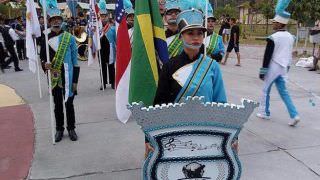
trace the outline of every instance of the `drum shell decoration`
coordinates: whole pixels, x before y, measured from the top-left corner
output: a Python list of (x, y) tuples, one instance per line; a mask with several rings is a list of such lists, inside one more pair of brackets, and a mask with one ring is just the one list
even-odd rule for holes
[(132, 112), (132, 117), (142, 129), (155, 151), (149, 154), (143, 165), (142, 172), (142, 176), (144, 180), (168, 180), (215, 179), (219, 180), (228, 179), (240, 179), (241, 175), (241, 165), (237, 153), (231, 148), (231, 144), (236, 140), (244, 124), (258, 105), (259, 104), (249, 100), (243, 100), (240, 106), (231, 104), (211, 103), (204, 103), (201, 97), (188, 97), (181, 103), (171, 104), (145, 108), (142, 103), (134, 103), (129, 108)]

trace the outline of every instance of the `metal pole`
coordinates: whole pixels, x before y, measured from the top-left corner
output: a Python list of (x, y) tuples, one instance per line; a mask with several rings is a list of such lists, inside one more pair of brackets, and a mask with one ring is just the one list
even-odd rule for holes
[[(49, 68), (48, 73), (49, 88), (49, 92), (50, 98), (49, 96), (50, 110), (51, 124), (51, 128), (52, 144), (55, 145), (55, 138), (54, 136), (55, 132), (54, 125), (55, 127), (55, 122), (53, 108), (53, 101), (51, 79), (51, 72)], [(43, 0), (43, 9), (44, 19), (45, 31), (44, 36), (45, 34), (46, 47), (46, 51), (47, 63), (50, 63), (49, 49), (48, 38), (47, 18), (46, 7), (47, 1), (45, 0)]]
[(298, 48), (299, 37), (300, 39), (299, 34), (299, 25), (297, 25), (297, 29), (296, 38), (296, 44), (295, 44), (297, 51), (298, 51), (297, 47)]
[(101, 56), (100, 50), (98, 51), (99, 55), (99, 59), (100, 73), (100, 77), (102, 78), (100, 78), (103, 91), (105, 91), (104, 84), (104, 79), (102, 71), (102, 67)]
[(39, 61), (37, 42), (35, 38), (34, 40), (35, 46), (37, 57), (36, 61), (37, 69), (37, 77), (38, 81), (39, 95), (41, 99), (42, 97), (41, 82), (40, 79), (40, 72)]
[[(206, 5), (205, 9), (206, 13), (205, 14), (205, 27), (207, 30), (208, 25), (208, 19), (207, 21), (208, 13), (208, 6), (209, 2), (210, 1), (206, 0)], [(207, 51), (206, 44), (204, 47), (204, 57), (207, 55)], [(207, 37), (207, 31), (205, 32), (205, 36), (204, 40), (205, 42), (206, 41)], [(205, 44), (206, 43), (206, 42), (203, 43)]]
[(307, 35), (305, 39), (304, 50), (304, 52), (307, 52), (307, 45), (309, 34), (309, 30), (310, 29), (306, 28), (307, 32)]

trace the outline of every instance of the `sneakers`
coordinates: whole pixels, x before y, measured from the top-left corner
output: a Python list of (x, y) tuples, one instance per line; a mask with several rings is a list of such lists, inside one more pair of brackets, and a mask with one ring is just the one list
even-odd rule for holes
[(297, 116), (292, 119), (293, 121), (287, 124), (290, 125), (288, 126), (294, 127), (300, 122), (300, 118), (301, 117)]
[(270, 120), (270, 116), (268, 116), (264, 113), (258, 113), (255, 115), (259, 118), (263, 119)]

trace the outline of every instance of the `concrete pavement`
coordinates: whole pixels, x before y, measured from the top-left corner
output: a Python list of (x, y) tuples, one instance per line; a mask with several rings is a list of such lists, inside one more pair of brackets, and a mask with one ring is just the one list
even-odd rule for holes
[[(130, 121), (125, 125), (116, 120), (114, 92), (109, 86), (105, 92), (99, 90), (99, 73), (97, 65), (88, 68), (85, 63), (81, 63), (81, 72), (79, 84), (79, 95), (75, 99), (75, 105), (77, 128), (76, 130), (80, 139), (76, 142), (70, 141), (67, 136), (55, 146), (51, 145), (49, 104), (45, 78), (42, 74), (42, 88), (45, 97), (40, 99), (38, 94), (36, 76), (27, 70), (27, 62), (22, 62), (22, 67), (26, 70), (18, 73), (9, 70), (6, 74), (0, 74), (0, 84), (5, 84), (15, 88), (30, 106), (34, 114), (35, 122), (35, 149), (33, 160), (28, 179), (37, 180), (41, 179), (104, 180), (139, 180), (144, 150), (144, 141), (143, 134), (135, 122)], [(312, 106), (309, 102), (311, 95), (308, 90), (320, 96), (320, 75), (313, 72), (309, 72), (305, 69), (293, 67), (290, 73), (290, 81), (295, 83), (289, 83), (288, 88), (302, 118), (302, 122), (295, 128), (291, 128), (287, 124), (290, 120), (287, 112), (274, 87), (271, 96), (271, 107), (272, 119), (268, 121), (261, 120), (252, 115), (240, 135), (240, 157), (243, 167), (242, 179), (249, 180), (268, 180), (283, 179), (298, 180), (302, 179), (315, 180), (320, 179), (320, 122), (317, 114), (320, 110), (320, 101), (315, 98), (316, 106)], [(242, 97), (258, 101), (261, 95), (262, 81), (258, 79), (258, 70), (261, 65), (264, 47), (260, 46), (240, 46), (242, 58), (242, 67), (233, 66), (237, 62), (233, 53), (226, 66), (222, 67), (223, 75), (229, 102), (239, 104)], [(303, 85), (304, 89), (298, 87), (296, 83)]]

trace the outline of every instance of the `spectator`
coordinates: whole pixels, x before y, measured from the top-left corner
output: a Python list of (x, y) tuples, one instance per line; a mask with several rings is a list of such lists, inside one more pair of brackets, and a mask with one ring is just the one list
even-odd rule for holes
[(236, 20), (235, 18), (231, 18), (230, 22), (231, 28), (231, 35), (227, 50), (227, 51), (224, 62), (221, 63), (224, 65), (227, 63), (227, 60), (231, 51), (234, 49), (237, 55), (237, 62), (236, 66), (241, 66), (240, 59), (239, 45), (240, 29), (238, 25), (236, 25)]
[(19, 59), (21, 60), (25, 60), (26, 58), (25, 35), (25, 29), (23, 25), (23, 21), (21, 16), (20, 16), (16, 18), (17, 23), (14, 28), (16, 33), (17, 33), (19, 38), (18, 39), (16, 42), (16, 46), (18, 54)]

